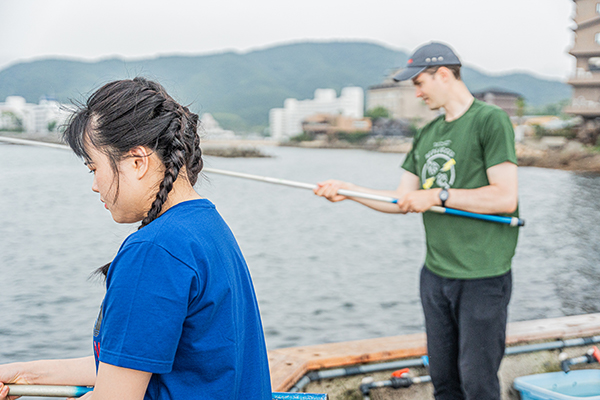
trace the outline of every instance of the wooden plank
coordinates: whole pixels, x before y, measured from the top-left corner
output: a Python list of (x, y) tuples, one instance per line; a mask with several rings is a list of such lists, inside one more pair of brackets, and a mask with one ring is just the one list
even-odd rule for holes
[(300, 355), (307, 358), (308, 366), (308, 370), (314, 370), (326, 368), (341, 367), (372, 362), (403, 358), (417, 356), (426, 352), (425, 347), (426, 343), (424, 334), (408, 335), (362, 340), (302, 347), (301, 348), (289, 349), (290, 353)]
[(286, 391), (290, 388), (308, 372), (306, 359), (300, 358), (296, 358), (289, 354), (279, 352), (279, 350), (268, 351), (269, 364), (272, 390), (275, 391)]
[[(426, 354), (426, 336), (422, 334), (417, 334), (326, 344), (288, 348), (269, 351), (269, 359), (271, 371), (271, 383), (274, 391), (285, 391), (292, 387), (300, 378), (310, 371), (328, 368), (345, 367), (360, 364), (418, 357)], [(513, 345), (534, 341), (564, 339), (600, 335), (600, 313), (509, 323), (507, 329), (507, 344)]]
[(509, 323), (507, 329), (507, 343), (510, 344), (542, 340), (559, 339), (594, 336), (600, 334), (600, 313), (573, 316)]

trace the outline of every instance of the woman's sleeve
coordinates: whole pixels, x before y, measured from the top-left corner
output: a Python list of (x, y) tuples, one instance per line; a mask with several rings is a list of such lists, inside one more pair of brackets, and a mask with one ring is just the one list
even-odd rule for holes
[(173, 362), (191, 299), (193, 287), (197, 287), (197, 276), (193, 270), (159, 246), (146, 242), (127, 244), (120, 251), (111, 265), (107, 279), (107, 291), (104, 302), (104, 316), (102, 324), (102, 338), (99, 360), (107, 364), (154, 373), (166, 373), (171, 371)]

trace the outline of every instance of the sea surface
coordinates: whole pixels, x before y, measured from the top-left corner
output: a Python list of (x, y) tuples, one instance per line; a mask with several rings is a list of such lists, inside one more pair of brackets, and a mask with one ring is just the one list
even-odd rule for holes
[[(425, 256), (424, 233), (420, 215), (392, 215), (379, 213), (349, 201), (333, 204), (307, 191), (236, 178), (206, 174), (196, 187), (201, 195), (213, 201), (237, 237), (253, 277), (269, 349), (423, 332), (423, 317), (418, 295), (418, 274)], [(47, 358), (83, 357), (92, 354), (92, 329), (104, 292), (103, 281), (90, 275), (99, 266), (111, 260), (126, 236), (136, 230), (136, 225), (117, 225), (91, 188), (92, 178), (84, 164), (67, 150), (0, 144), (0, 363)], [(508, 319), (515, 321), (600, 312), (600, 176), (526, 167), (519, 169), (520, 211), (527, 224), (522, 228), (513, 267), (514, 284)], [(332, 177), (375, 188), (395, 189), (403, 172), (399, 167), (405, 155), (352, 150), (335, 150), (264, 147), (273, 158), (247, 159), (205, 158), (209, 167), (313, 183)]]

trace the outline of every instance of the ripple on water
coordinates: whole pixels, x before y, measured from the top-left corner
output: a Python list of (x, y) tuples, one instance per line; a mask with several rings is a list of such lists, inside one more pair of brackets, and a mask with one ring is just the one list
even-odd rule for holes
[[(199, 182), (199, 193), (213, 201), (234, 232), (251, 270), (269, 349), (421, 332), (424, 326), (417, 284), (426, 248), (420, 215), (398, 216), (378, 213), (350, 202), (332, 204), (302, 191), (228, 177), (210, 176), (211, 182)], [(92, 270), (112, 259), (123, 239), (137, 227), (115, 224), (90, 188), (91, 178), (79, 160), (64, 151), (0, 145), (0, 180), (9, 179), (10, 185), (1, 184), (0, 203), (12, 212), (0, 214), (0, 275), (3, 279), (3, 294), (0, 298), (0, 356), (5, 361), (91, 355), (91, 330), (105, 290), (101, 281), (88, 280)], [(513, 321), (600, 311), (600, 180), (600, 176), (531, 168), (519, 169), (520, 214), (528, 223), (522, 230), (513, 264), (513, 293), (508, 317)], [(400, 178), (402, 155), (355, 151), (317, 150), (273, 148), (273, 159), (206, 159), (211, 167), (313, 183), (329, 178), (345, 179), (374, 188), (395, 188)], [(37, 159), (39, 163), (22, 163), (23, 159)]]

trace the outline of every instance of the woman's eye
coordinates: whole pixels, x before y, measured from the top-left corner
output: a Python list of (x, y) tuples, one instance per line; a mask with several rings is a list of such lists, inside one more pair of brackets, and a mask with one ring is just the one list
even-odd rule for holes
[(96, 170), (90, 170), (89, 173), (91, 173), (91, 174), (96, 172), (94, 171)]

